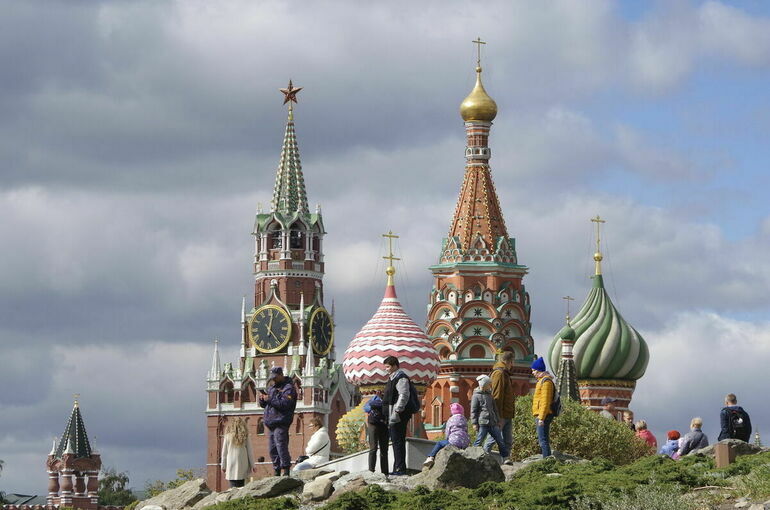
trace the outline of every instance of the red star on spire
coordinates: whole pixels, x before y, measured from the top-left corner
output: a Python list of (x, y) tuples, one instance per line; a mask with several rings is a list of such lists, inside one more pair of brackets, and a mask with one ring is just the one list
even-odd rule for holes
[(294, 88), (291, 80), (290, 80), (287, 88), (278, 89), (285, 95), (283, 104), (290, 102), (297, 103), (296, 95), (303, 87)]

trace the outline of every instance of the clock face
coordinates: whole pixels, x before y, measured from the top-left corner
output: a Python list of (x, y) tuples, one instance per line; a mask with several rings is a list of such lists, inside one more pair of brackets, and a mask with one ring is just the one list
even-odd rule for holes
[(292, 325), (290, 317), (286, 311), (282, 308), (274, 305), (265, 305), (256, 310), (250, 320), (249, 325), (249, 334), (253, 345), (260, 351), (264, 353), (272, 353), (281, 350), (290, 340), (292, 329)]
[(330, 351), (333, 345), (334, 335), (331, 317), (325, 309), (319, 308), (312, 313), (309, 323), (309, 331), (312, 342), (313, 350), (319, 355), (325, 355)]

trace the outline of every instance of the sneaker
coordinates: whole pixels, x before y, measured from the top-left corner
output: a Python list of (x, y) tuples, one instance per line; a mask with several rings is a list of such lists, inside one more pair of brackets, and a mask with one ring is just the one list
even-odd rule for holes
[(509, 466), (511, 466), (515, 463), (510, 459), (506, 459), (503, 463), (503, 464)]
[(389, 472), (389, 476), (407, 476), (407, 473), (404, 471), (394, 471), (390, 473)]
[(434, 458), (432, 457), (427, 457), (426, 461), (423, 464), (423, 469), (428, 468), (426, 469), (430, 469), (434, 464)]

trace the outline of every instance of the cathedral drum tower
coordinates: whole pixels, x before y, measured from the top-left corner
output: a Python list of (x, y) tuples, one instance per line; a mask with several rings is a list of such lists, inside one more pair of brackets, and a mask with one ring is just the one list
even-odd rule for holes
[(296, 137), (292, 104), (301, 88), (294, 88), (291, 81), (286, 89), (281, 89), (289, 106), (287, 124), (269, 213), (258, 209), (253, 232), (255, 238), (254, 273), (255, 281), (253, 306), (248, 309), (244, 298), (241, 315), (240, 359), (235, 366), (231, 363), (220, 364), (217, 341), (207, 380), (207, 425), (208, 431), (207, 484), (217, 492), (228, 487), (219, 465), (224, 428), (229, 418), (239, 416), (246, 417), (254, 454), (259, 462), (258, 477), (273, 473), (268, 451), (268, 434), (262, 422), (263, 411), (258, 402), (258, 391), (267, 387), (271, 367), (278, 366), (300, 387), (294, 421), (290, 430), (290, 453), (294, 459), (302, 454), (313, 431), (307, 426), (310, 416), (320, 416), (331, 431), (332, 453), (340, 451), (334, 433), (337, 422), (355, 403), (356, 389), (345, 380), (340, 365), (335, 363), (333, 308), (331, 314), (324, 305), (323, 284), (324, 267), (323, 242), (325, 231), (320, 208), (310, 214)]
[(567, 350), (574, 362), (581, 403), (597, 412), (602, 409), (601, 400), (606, 397), (615, 398), (617, 413), (628, 410), (637, 381), (644, 375), (649, 361), (649, 351), (645, 340), (619, 313), (604, 287), (601, 263), (603, 256), (600, 250), (600, 224), (606, 222), (598, 216), (591, 220), (597, 227), (595, 262), (595, 274), (593, 278), (593, 287), (580, 310), (570, 322), (572, 331), (570, 335), (565, 335), (563, 330), (554, 337), (549, 347), (548, 358), (551, 367), (557, 367)]
[[(532, 386), (530, 365), (535, 356), (530, 321), (530, 299), (522, 280), (528, 269), (518, 263), (514, 238), (509, 237), (491, 175), (489, 161), (491, 153), (488, 143), (490, 129), (497, 112), (496, 103), (486, 92), (482, 83), (479, 52), (475, 87), (461, 104), (460, 113), (465, 123), (467, 141), (465, 174), (448, 236), (443, 242), (438, 264), (430, 267), (435, 279), (428, 306), (427, 333), (439, 354), (441, 362), (439, 375), (426, 392), (425, 427), (430, 438), (440, 434), (442, 425), (449, 416), (449, 403), (458, 402), (468, 408), (476, 377), (490, 372), (498, 354), (506, 349), (514, 352), (516, 363), (512, 379), (518, 395), (526, 395)], [(480, 39), (475, 42), (480, 48), (483, 43)]]

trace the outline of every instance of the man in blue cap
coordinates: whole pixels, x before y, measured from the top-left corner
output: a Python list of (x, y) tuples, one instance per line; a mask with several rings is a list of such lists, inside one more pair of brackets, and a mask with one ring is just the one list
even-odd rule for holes
[(531, 364), (532, 374), (537, 380), (533, 401), (532, 410), (536, 425), (538, 440), (540, 445), (543, 459), (551, 455), (550, 440), (549, 435), (551, 422), (554, 417), (552, 408), (552, 404), (555, 393), (555, 385), (552, 376), (546, 370), (544, 358), (540, 357)]
[(293, 420), (297, 398), (297, 394), (294, 384), (284, 376), (282, 367), (272, 367), (269, 381), (273, 383), (268, 389), (268, 393), (260, 389), (259, 405), (264, 408), (264, 424), (269, 430), (269, 442), (270, 454), (274, 469), (275, 476), (280, 476), (282, 471), (284, 476), (290, 476), (291, 458), (289, 451), (289, 428)]

